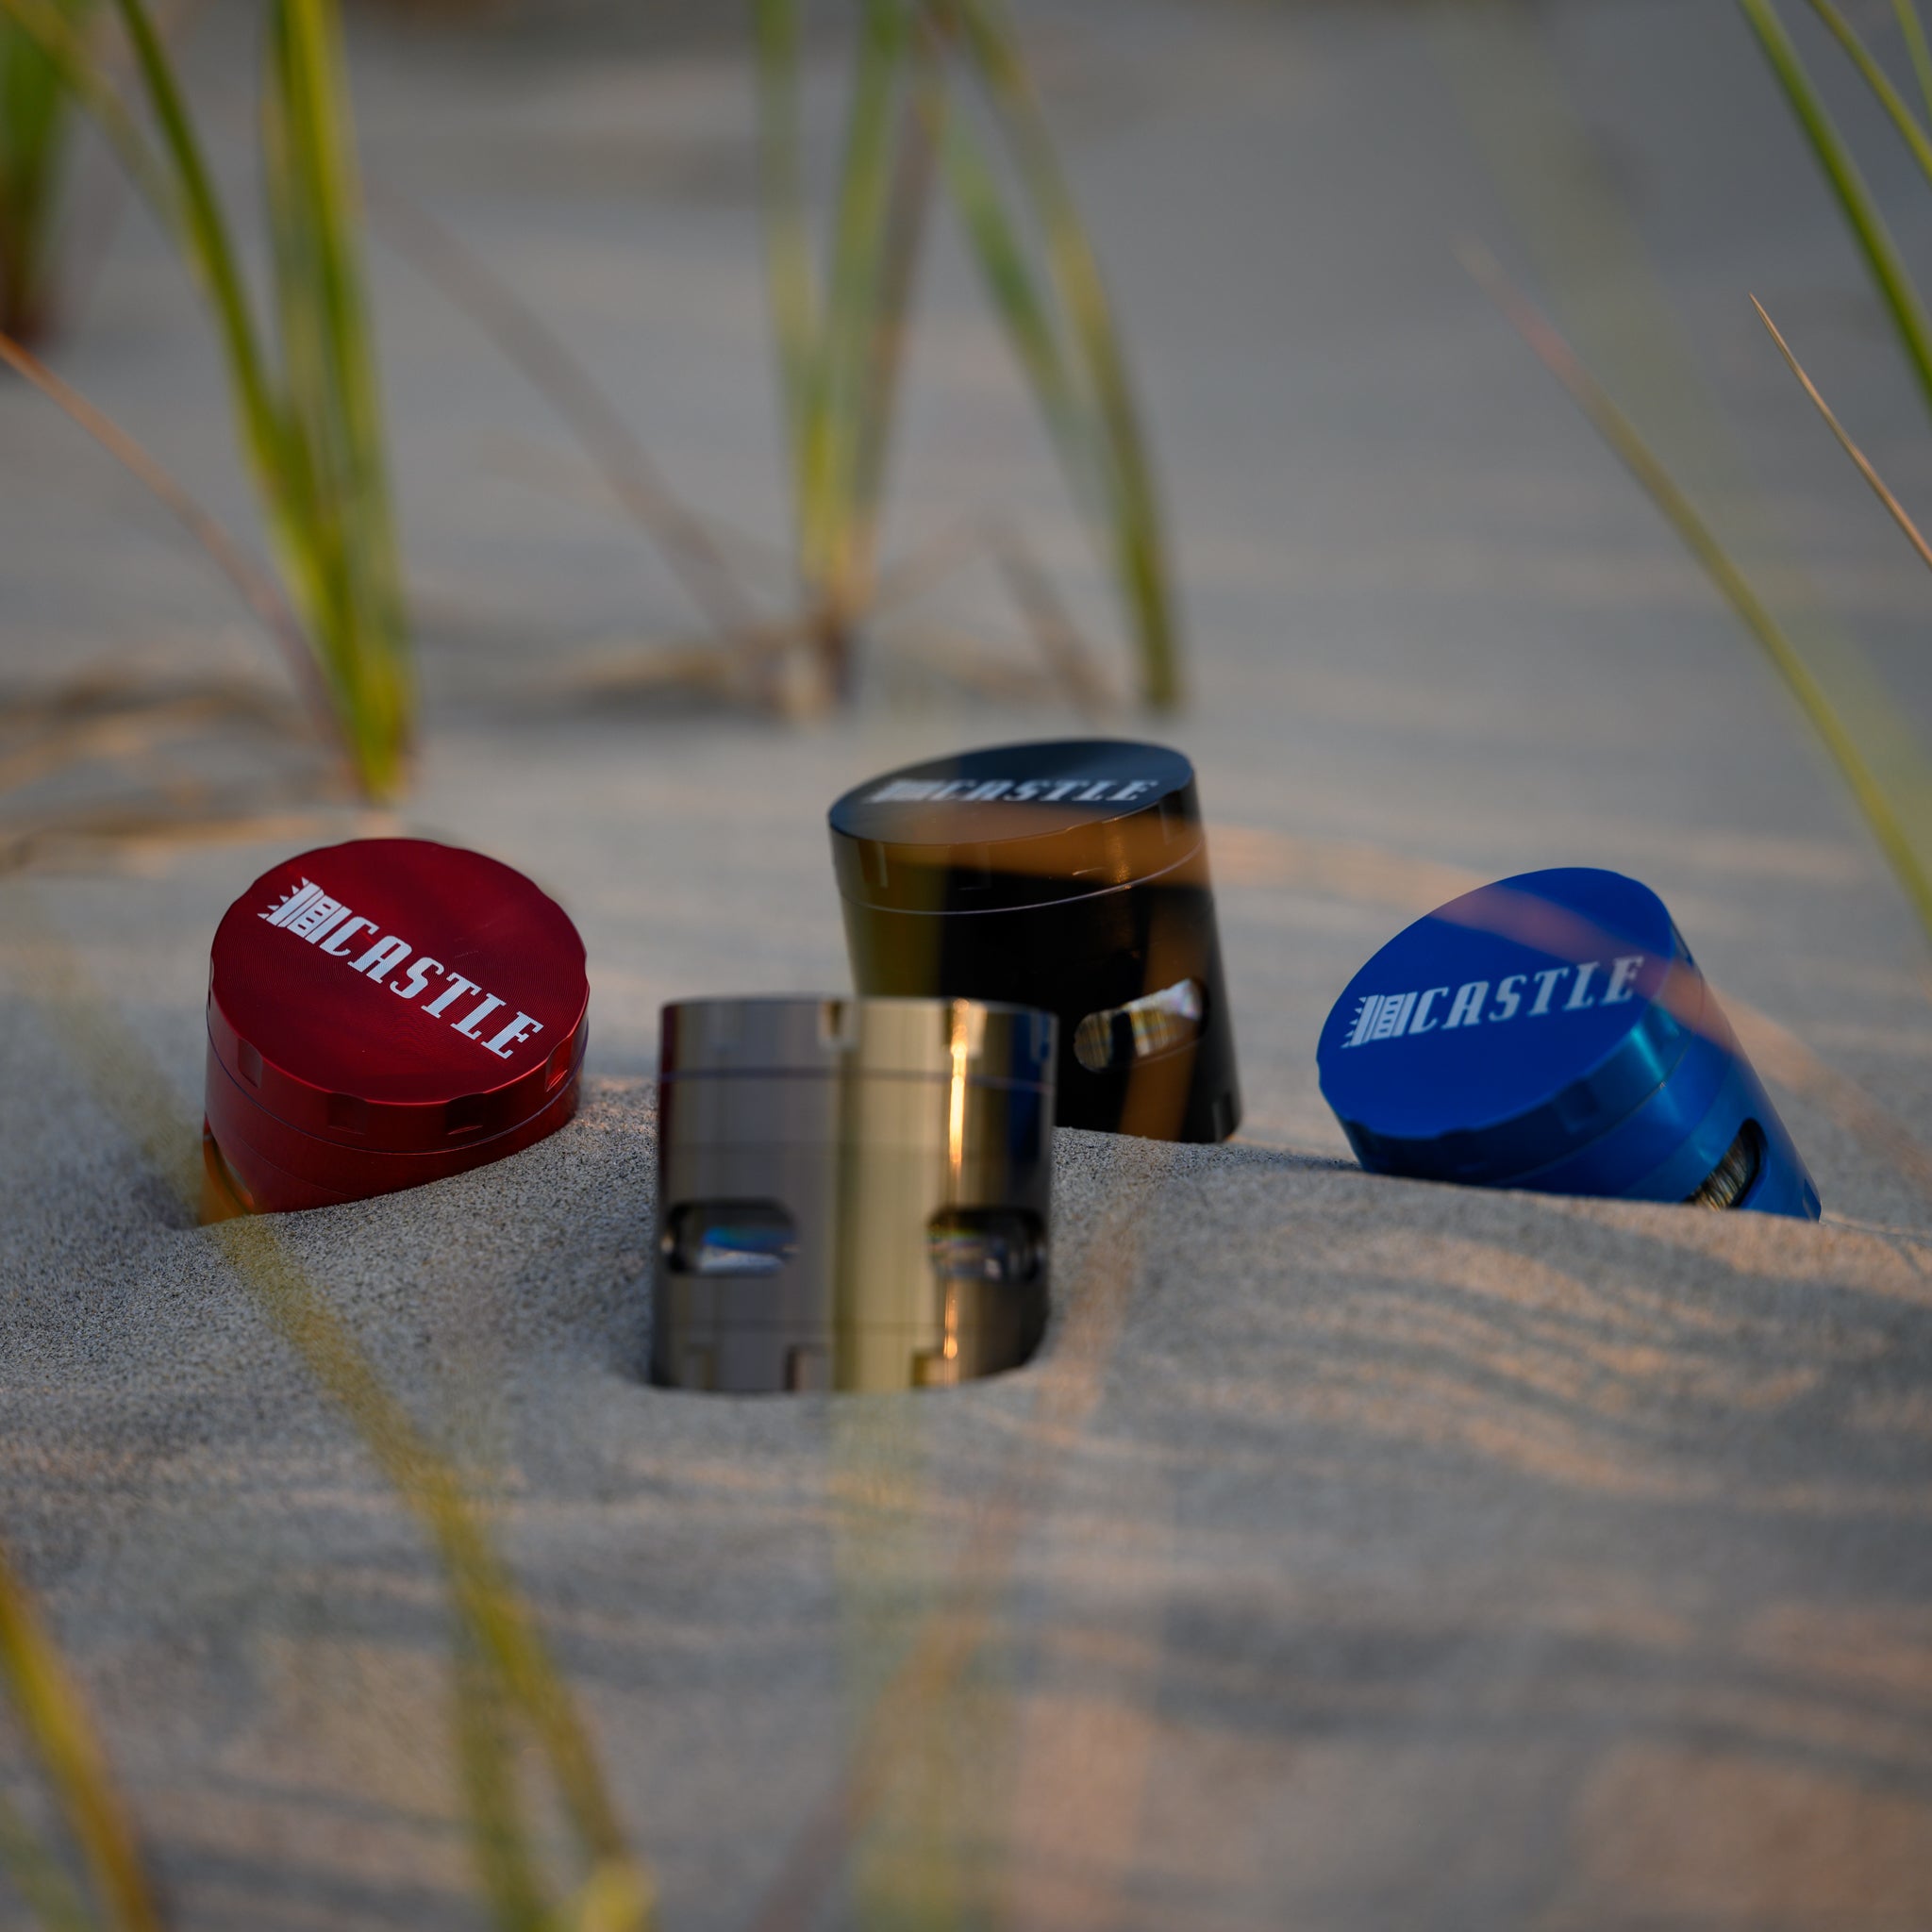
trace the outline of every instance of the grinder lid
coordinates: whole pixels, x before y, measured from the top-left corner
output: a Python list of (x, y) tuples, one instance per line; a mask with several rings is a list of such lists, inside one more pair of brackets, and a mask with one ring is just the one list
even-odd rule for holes
[(313, 1139), (311, 1178), (325, 1184), (341, 1149), (362, 1155), (448, 1151), (512, 1130), (541, 1111), (578, 1068), (586, 1037), (588, 991), (583, 942), (564, 911), (526, 877), (489, 857), (421, 839), (356, 841), (298, 855), (266, 872), (225, 915), (212, 944), (208, 1018), (213, 1058), (244, 1096), (282, 1124)]
[(1365, 1165), (1377, 1171), (1463, 1181), (1503, 1181), (1568, 1157), (1615, 1127), (1669, 1077), (1705, 1021), (1705, 986), (1661, 900), (1641, 883), (1607, 870), (1566, 867), (1519, 875), (1465, 894), (1417, 922), (1387, 944), (1356, 974), (1329, 1015), (1318, 1048), (1321, 1086)]
[(888, 773), (844, 793), (829, 810), (835, 867), (841, 893), (865, 906), (922, 912), (967, 912), (1041, 905), (1113, 890), (1167, 873), (1201, 850), (1202, 831), (1192, 766), (1183, 755), (1167, 747), (1125, 741), (1077, 740), (1006, 744), (945, 756)]

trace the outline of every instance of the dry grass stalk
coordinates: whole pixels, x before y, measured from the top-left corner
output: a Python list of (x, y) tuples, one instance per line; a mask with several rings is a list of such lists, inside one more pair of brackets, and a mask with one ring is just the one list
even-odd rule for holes
[[(1932, 407), (1932, 322), (1876, 201), (1771, 0), (1739, 0), (1824, 175), (1890, 316), (1909, 366), (1928, 405)], [(1856, 36), (1829, 0), (1811, 0), (1811, 5), (1848, 50), (1858, 47)], [(1904, 106), (1888, 88), (1880, 90), (1880, 104), (1894, 111)], [(1868, 84), (1878, 72), (1874, 62), (1863, 67)], [(1932, 162), (1932, 147), (1920, 156), (1922, 166)]]
[(400, 254), (484, 331), (566, 425), (595, 466), (613, 497), (655, 543), (696, 607), (727, 639), (758, 629), (762, 621), (707, 523), (673, 491), (627, 420), (539, 310), (524, 300), (507, 280), (425, 208), (382, 183), (369, 184), (370, 214)]
[(1460, 250), (1464, 265), (1640, 484), (1750, 631), (1838, 767), (1861, 814), (1885, 854), (1928, 935), (1932, 937), (1932, 872), (1921, 855), (1921, 846), (1932, 840), (1932, 826), (1922, 825), (1877, 778), (1857, 738), (1850, 731), (1807, 663), (1696, 507), (1675, 482), (1632, 424), (1587, 370), (1554, 325), (1511, 284), (1488, 251), (1470, 245)]
[(132, 474), (172, 513), (215, 564), (281, 649), (298, 687), (309, 702), (325, 738), (341, 742), (338, 723), (305, 635), (273, 578), (251, 560), (209, 511), (140, 443), (16, 341), (0, 332), (0, 359), (26, 379)]
[(1796, 379), (1847, 456), (1927, 567), (1932, 569), (1932, 550), (1900, 502), (1841, 425), (1756, 295), (1749, 299)]
[(1004, 581), (1024, 615), (1046, 666), (1073, 708), (1088, 720), (1103, 716), (1116, 708), (1114, 695), (1091, 648), (1048, 575), (1016, 527), (996, 523), (988, 532)]

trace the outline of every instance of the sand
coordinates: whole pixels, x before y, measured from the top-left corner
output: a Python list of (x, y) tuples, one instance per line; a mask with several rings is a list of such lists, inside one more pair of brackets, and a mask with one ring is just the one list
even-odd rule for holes
[[(477, 845), (535, 875), (577, 919), (591, 956), (593, 1037), (581, 1117), (537, 1150), (428, 1190), (283, 1221), (275, 1231), (423, 1424), (469, 1467), (582, 1707), (671, 1929), (811, 1924), (1920, 1932), (1932, 1916), (1932, 1202), (1913, 1174), (1932, 1129), (1924, 945), (1837, 784), (1741, 633), (1454, 261), (1464, 234), (1508, 255), (1649, 398), (1673, 388), (1609, 271), (1638, 249), (1686, 330), (1687, 362), (1739, 416), (1772, 558), (1873, 650), (1908, 719), (1924, 715), (1924, 582), (1789, 388), (1742, 297), (1764, 294), (1902, 491), (1931, 481), (1914, 397), (1753, 51), (1723, 5), (1553, 8), (1550, 57), (1620, 197), (1566, 230), (1539, 205), (1574, 142), (1520, 82), (1497, 105), (1490, 50), (1413, 12), (1082, 4), (1028, 9), (1041, 69), (1142, 367), (1187, 583), (1194, 704), (1169, 728), (1201, 773), (1249, 1114), (1234, 1145), (1192, 1150), (1063, 1131), (1057, 1145), (1053, 1333), (1026, 1371), (943, 1396), (725, 1401), (644, 1388), (657, 1008), (691, 991), (838, 989), (845, 973), (822, 810), (847, 784), (928, 750), (1088, 728), (1067, 706), (966, 699), (881, 654), (852, 714), (790, 728), (681, 701), (587, 694), (580, 679), (693, 621), (543, 412), (392, 258), (377, 278), (429, 696), (420, 786), (391, 821), (293, 800), (245, 838), (45, 842), (0, 893), (0, 1532), (87, 1687), (182, 1929), (480, 1925), (449, 1742), (447, 1602), (419, 1530), (174, 1188), (195, 1154), (207, 943), (225, 905), (278, 856), (385, 824)], [(1327, 1006), (1375, 945), (1461, 884), (1552, 862), (1617, 865), (1662, 891), (1762, 1065), (1825, 1198), (1824, 1224), (1456, 1190), (1361, 1175), (1317, 1092), (1311, 1048)], [(700, 21), (650, 46), (575, 15), (557, 42), (359, 25), (356, 64), (371, 165), (437, 208), (546, 303), (696, 500), (775, 542), (784, 533), (758, 292), (745, 76), (731, 41)], [(28, 688), (102, 663), (277, 688), (274, 662), (158, 515), (30, 396), (0, 392), (4, 672)], [(1024, 525), (1096, 633), (1109, 609), (965, 269), (938, 251), (892, 537), (898, 555), (990, 505)], [(152, 234), (122, 225), (61, 366), (246, 521), (190, 299)], [(1027, 643), (985, 569), (946, 588), (900, 634), (969, 632), (1021, 667)], [(27, 799), (49, 814), (143, 774), (81, 768)], [(1928, 225), (1877, 141), (1871, 160), (1911, 246)], [(241, 84), (245, 36), (203, 35), (203, 82)], [(836, 1809), (854, 1763), (878, 1775), (848, 1857)], [(246, 785), (284, 754), (229, 732), (208, 741)], [(1716, 473), (1712, 441), (1666, 407), (1658, 433)], [(15, 1730), (0, 1724), (4, 1789), (36, 1807)]]

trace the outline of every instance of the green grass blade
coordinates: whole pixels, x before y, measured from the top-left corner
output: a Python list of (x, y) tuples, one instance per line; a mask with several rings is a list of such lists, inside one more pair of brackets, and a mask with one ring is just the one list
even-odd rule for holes
[(1902, 345), (1928, 406), (1932, 406), (1932, 326), (1895, 242), (1771, 0), (1739, 0), (1833, 190), (1893, 322)]
[(263, 96), (264, 143), (277, 327), (287, 377), (278, 383), (257, 328), (235, 247), (175, 71), (143, 0), (115, 0), (160, 140), (157, 157), (56, 10), (60, 0), (0, 0), (7, 15), (32, 33), (104, 125), (207, 291), (233, 397), (239, 439), (283, 575), (328, 692), (356, 777), (368, 796), (389, 797), (401, 784), (415, 706), (402, 577), (384, 458), (380, 399), (359, 264), (359, 204), (334, 0), (275, 0)]
[(173, 185), (160, 161), (120, 98), (97, 66), (73, 25), (64, 0), (0, 0), (0, 18), (35, 47), (55, 71), (69, 95), (91, 114), (162, 225), (173, 232), (176, 214)]
[(1749, 630), (1838, 768), (1857, 805), (1906, 891), (1928, 938), (1932, 938), (1932, 874), (1919, 847), (1932, 826), (1915, 826), (1877, 777), (1859, 742), (1797, 649), (1690, 499), (1550, 323), (1506, 281), (1491, 258), (1468, 250), (1464, 263), (1660, 511), (1684, 544)]
[(1923, 99), (1928, 111), (1932, 111), (1932, 45), (1928, 45), (1926, 33), (1916, 5), (1916, 0), (1894, 0), (1894, 11), (1904, 37)]
[(325, 523), (328, 491), (317, 442), (313, 397), (324, 377), (321, 324), (312, 299), (305, 305), (296, 295), (306, 268), (301, 197), (280, 98), (286, 83), (280, 69), (281, 38), (272, 20), (260, 102), (263, 187), (271, 247), (273, 301), (282, 372), (283, 433), (278, 457), (278, 490), (270, 523), (284, 575), (292, 586), (338, 710), (351, 738), (351, 762), (359, 765), (364, 752), (351, 723), (356, 706), (354, 665), (344, 656), (350, 615), (343, 608), (340, 558), (341, 533)]
[(525, 1829), (513, 1740), (499, 1677), (478, 1656), (466, 1631), (458, 1634), (451, 1689), (458, 1762), (466, 1802), (474, 1858), (497, 1932), (543, 1932), (548, 1921), (541, 1884)]
[(556, 1932), (649, 1932), (656, 1920), (655, 1893), (641, 1871), (632, 1863), (607, 1863), (597, 1867), (574, 1899), (555, 1914), (550, 1922)]
[(947, 104), (937, 47), (929, 34), (914, 27), (908, 97), (903, 105), (891, 175), (852, 462), (851, 493), (856, 575), (868, 600), (874, 588), (877, 525), (894, 423), (910, 312), (932, 192), (936, 143), (947, 121)]
[(867, 432), (860, 426), (878, 405), (873, 358), (885, 279), (886, 241), (891, 192), (894, 116), (908, 48), (908, 25), (904, 0), (864, 0), (836, 204), (822, 330), (811, 375), (802, 479), (802, 564), (807, 579), (825, 601), (833, 629), (840, 628), (863, 600), (868, 534), (858, 513), (858, 452)]
[(269, 1225), (257, 1219), (225, 1222), (212, 1232), (257, 1303), (325, 1392), (341, 1407), (382, 1472), (421, 1521), (441, 1560), (460, 1617), (478, 1657), (499, 1675), (507, 1695), (528, 1722), (552, 1768), (566, 1812), (590, 1858), (629, 1863), (629, 1854), (588, 1733), (534, 1624), (453, 1467), (434, 1450), (380, 1378), (357, 1340)]
[(0, 1791), (0, 1870), (7, 1874), (42, 1932), (100, 1932), (99, 1922), (88, 1908), (86, 1901), (55, 1855)]
[[(633, 1895), (650, 1897), (648, 1877), (628, 1850), (588, 1730), (484, 1518), (453, 1465), (419, 1428), (271, 1218), (243, 1217), (208, 1227), (205, 1237), (228, 1261), (242, 1291), (342, 1414), (385, 1478), (417, 1520), (440, 1563), (471, 1655), (493, 1674), (509, 1707), (527, 1724), (544, 1756), (591, 1872), (623, 1874)], [(44, 915), (32, 890), (17, 879), (0, 885), (7, 959), (42, 1024), (75, 1061), (89, 1089), (152, 1170), (192, 1210), (202, 1180), (198, 1139), (167, 1075), (102, 994), (80, 956)]]
[(1162, 521), (1147, 447), (1103, 277), (1058, 160), (1039, 101), (1000, 0), (953, 0), (952, 8), (987, 99), (1008, 133), (1019, 172), (1044, 238), (1047, 267), (1068, 322), (1070, 339), (1098, 414), (1107, 450), (1111, 504), (1111, 540), (1115, 573), (1139, 649), (1142, 696), (1149, 707), (1164, 710), (1181, 702), (1180, 650)]
[(820, 300), (806, 216), (797, 103), (800, 53), (799, 0), (754, 0), (753, 16), (758, 72), (761, 194), (769, 299), (777, 346), (781, 393), (794, 478), (794, 497), (802, 505)]
[(1932, 140), (1916, 115), (1833, 0), (1807, 0), (1812, 8), (1840, 43), (1907, 142), (1923, 172), (1932, 180)]
[[(61, 68), (34, 37), (6, 17), (0, 17), (0, 326), (11, 334), (32, 336), (48, 320), (50, 308), (48, 258), (55, 207), (65, 156), (72, 100)], [(65, 29), (85, 17), (87, 0), (54, 0), (50, 9)]]
[(244, 449), (259, 485), (272, 499), (279, 501), (283, 423), (271, 386), (231, 237), (174, 68), (161, 39), (142, 0), (113, 0), (135, 58), (175, 182), (175, 218), (169, 223), (204, 284), (216, 320), (240, 415)]
[[(649, 1881), (629, 1850), (588, 1732), (534, 1621), (455, 1468), (433, 1448), (385, 1385), (354, 1336), (270, 1225), (257, 1219), (224, 1222), (213, 1232), (257, 1305), (299, 1357), (315, 1381), (343, 1411), (385, 1476), (418, 1518), (441, 1560), (470, 1655), (497, 1680), (506, 1702), (529, 1726), (550, 1767), (567, 1818), (592, 1870), (625, 1873), (636, 1896), (651, 1897)], [(495, 1767), (489, 1774), (498, 1790), (505, 1789), (506, 1772)]]
[(399, 635), (405, 619), (385, 452), (381, 396), (359, 250), (360, 195), (337, 0), (281, 0), (275, 20), (300, 195), (298, 207), (311, 233), (299, 297), (320, 316), (326, 385), (313, 406), (318, 436), (331, 450), (333, 471), (348, 502), (354, 544), (374, 616), (389, 638)]
[(77, 1688), (5, 1557), (0, 1550), (0, 1673), (43, 1774), (82, 1857), (96, 1895), (116, 1932), (161, 1932), (162, 1922), (142, 1865), (125, 1807)]
[(390, 795), (398, 786), (414, 712), (407, 625), (384, 452), (381, 407), (358, 247), (360, 201), (335, 0), (277, 0), (271, 21), (262, 119), (275, 291), (285, 370), (291, 495), (305, 508), (300, 536), (317, 606), (311, 621), (341, 691), (366, 788), (377, 796)]
[(1018, 234), (1008, 217), (990, 163), (962, 116), (955, 114), (945, 130), (944, 158), (948, 188), (995, 313), (1004, 327), (1011, 352), (1031, 387), (1043, 420), (1083, 511), (1104, 515), (1105, 483), (1095, 467), (1097, 425), (1074, 375), (1054, 317)]

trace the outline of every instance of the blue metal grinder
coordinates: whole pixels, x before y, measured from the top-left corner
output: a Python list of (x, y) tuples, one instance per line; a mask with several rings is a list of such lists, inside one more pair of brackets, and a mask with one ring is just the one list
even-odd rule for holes
[(1740, 1208), (1814, 1220), (1821, 1214), (1817, 1188), (1662, 902), (1641, 883), (1606, 870), (1574, 868), (1529, 873), (1466, 893), (1408, 926), (1358, 971), (1328, 1017), (1318, 1050), (1321, 1086), (1364, 1167), (1374, 1172), (1468, 1184)]

